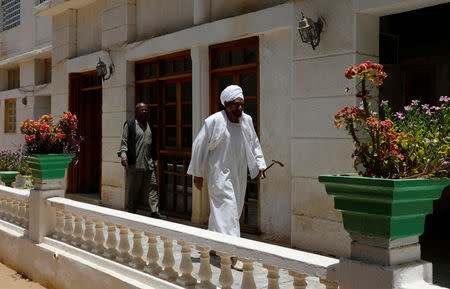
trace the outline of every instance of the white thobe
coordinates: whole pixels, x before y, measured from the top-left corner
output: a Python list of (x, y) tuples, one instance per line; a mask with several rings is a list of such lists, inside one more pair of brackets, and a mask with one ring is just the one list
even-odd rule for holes
[(221, 111), (209, 117), (194, 141), (193, 145), (191, 161), (188, 171), (190, 175), (201, 177), (203, 168), (205, 166), (208, 183), (208, 190), (210, 202), (209, 230), (236, 236), (240, 236), (239, 220), (243, 207), (247, 182), (247, 166), (251, 173), (252, 177), (256, 177), (260, 169), (264, 169), (266, 166), (259, 142), (256, 135), (251, 117), (245, 114), (240, 119), (240, 123), (232, 123), (227, 119), (225, 111)]

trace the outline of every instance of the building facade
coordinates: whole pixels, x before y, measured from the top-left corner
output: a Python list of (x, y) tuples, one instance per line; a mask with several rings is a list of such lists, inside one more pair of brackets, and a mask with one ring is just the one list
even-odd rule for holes
[[(79, 115), (81, 132), (85, 139), (78, 166), (69, 168), (67, 194), (98, 195), (103, 204), (115, 208), (124, 208), (124, 172), (117, 155), (123, 123), (134, 116), (134, 105), (141, 100), (150, 105), (153, 124), (158, 135), (158, 178), (162, 210), (169, 215), (186, 219), (193, 223), (206, 223), (208, 216), (207, 190), (199, 191), (192, 187), (192, 179), (186, 175), (192, 141), (208, 115), (220, 109), (218, 98), (221, 89), (232, 83), (242, 85), (246, 99), (246, 111), (253, 117), (267, 162), (273, 159), (283, 162), (285, 166), (271, 169), (267, 180), (249, 184), (242, 221), (244, 231), (262, 234), (265, 239), (289, 242), (293, 247), (340, 256), (349, 255), (350, 238), (343, 228), (340, 214), (333, 209), (333, 202), (317, 179), (318, 175), (353, 171), (351, 157), (353, 144), (351, 138), (333, 125), (333, 116), (342, 106), (356, 104), (354, 96), (345, 94), (344, 88), (353, 84), (344, 78), (345, 68), (368, 60), (380, 61), (380, 51), (391, 55), (398, 46), (390, 47), (379, 39), (396, 33), (384, 31), (390, 16), (441, 4), (449, 1), (428, 0), (392, 1), (351, 0), (328, 1), (324, 0), (294, 1), (270, 0), (259, 1), (185, 0), (48, 0), (35, 3), (34, 16), (23, 14), (28, 4), (23, 1), (21, 20), (28, 17), (37, 21), (29, 24), (24, 20), (15, 29), (29, 30), (26, 25), (35, 28), (34, 42), (23, 36), (16, 47), (3, 49), (7, 55), (16, 55), (15, 49), (35, 49), (43, 38), (52, 46), (45, 53), (51, 53), (52, 83), (45, 88), (52, 95), (46, 108), (56, 115), (68, 109)], [(313, 50), (310, 45), (301, 42), (297, 29), (302, 14), (314, 19), (322, 16), (326, 24), (319, 45)], [(17, 103), (16, 122), (32, 115), (28, 96), (28, 106)], [(26, 79), (24, 68), (39, 63), (40, 56), (20, 61), (20, 76)], [(110, 72), (103, 81), (97, 77), (95, 70), (100, 58)], [(18, 67), (1, 60), (2, 84), (10, 67)], [(1, 32), (3, 43), (14, 43), (15, 33)], [(1, 100), (12, 98), (9, 90), (0, 92)], [(30, 92), (14, 89), (17, 99)], [(402, 74), (399, 61), (389, 67)], [(21, 87), (32, 83), (19, 82)], [(2, 142), (10, 142), (2, 137)]]

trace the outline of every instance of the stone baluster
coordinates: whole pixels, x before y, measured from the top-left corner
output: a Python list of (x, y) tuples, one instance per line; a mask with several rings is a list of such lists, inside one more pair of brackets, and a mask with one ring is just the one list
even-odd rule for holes
[(279, 277), (280, 279), (279, 273), (279, 269), (278, 267), (265, 264), (262, 266), (268, 270), (267, 278), (268, 280), (268, 289), (279, 289)]
[(326, 279), (319, 278), (320, 282), (320, 283), (324, 284), (326, 289), (338, 289), (339, 285), (337, 282), (328, 280)]
[(119, 253), (116, 258), (116, 261), (123, 264), (126, 264), (131, 261), (131, 256), (129, 253), (130, 248), (129, 239), (129, 235), (128, 228), (124, 226), (118, 226), (119, 230), (120, 230), (119, 239), (119, 244), (118, 249)]
[(156, 236), (150, 233), (146, 232), (145, 233), (145, 234), (148, 238), (148, 245), (147, 260), (148, 264), (144, 267), (144, 271), (152, 275), (158, 276), (161, 271), (162, 271), (162, 267), (158, 264), (159, 258), (159, 256), (157, 248), (157, 241)]
[(181, 276), (177, 277), (176, 283), (184, 287), (192, 286), (197, 284), (197, 280), (191, 275), (193, 268), (192, 262), (191, 259), (191, 244), (185, 242), (179, 241), (176, 242), (182, 247), (181, 252), (182, 255), (180, 263), (180, 270)]
[(29, 203), (26, 203), (25, 206), (25, 228), (28, 228), (29, 224), (29, 214), (30, 210)]
[(307, 274), (303, 274), (291, 271), (289, 271), (289, 275), (293, 277), (294, 278), (294, 282), (293, 283), (294, 289), (306, 289), (308, 285), (305, 279), (308, 275)]
[(19, 225), (20, 224), (20, 220), (18, 216), (19, 214), (19, 201), (15, 199), (13, 199), (12, 208), (12, 223)]
[(164, 243), (164, 253), (162, 261), (162, 265), (164, 269), (159, 273), (159, 277), (166, 280), (171, 281), (169, 282), (175, 281), (178, 276), (178, 273), (172, 268), (175, 264), (175, 260), (173, 254), (173, 240), (166, 237), (161, 237)]
[(92, 251), (92, 250), (95, 246), (96, 245), (94, 241), (94, 234), (93, 223), (92, 219), (88, 217), (84, 217), (85, 223), (85, 230), (82, 238), (83, 242), (82, 243), (81, 248), (88, 251)]
[(72, 214), (74, 215), (74, 220), (75, 226), (72, 239), (71, 244), (77, 247), (80, 247), (83, 241), (82, 237), (83, 233), (82, 222), (82, 216), (76, 214)]
[(104, 246), (105, 240), (103, 230), (104, 227), (103, 222), (99, 220), (95, 220), (95, 234), (94, 241), (95, 245), (91, 250), (91, 252), (95, 254), (102, 255), (105, 251), (105, 244)]
[(70, 241), (72, 239), (73, 227), (72, 220), (72, 216), (70, 212), (68, 212), (64, 211), (64, 222), (63, 237), (62, 235), (61, 241), (66, 243)]
[(195, 288), (198, 289), (211, 289), (216, 288), (216, 286), (212, 284), (210, 280), (212, 276), (212, 272), (210, 266), (210, 257), (209, 253), (210, 249), (204, 247), (196, 246), (197, 250), (201, 251), (200, 252), (200, 266), (198, 275), (201, 282), (197, 284)]
[(6, 210), (5, 206), (6, 208), (6, 198), (2, 197), (0, 197), (0, 218), (3, 219), (5, 215)]
[(55, 228), (54, 232), (52, 236), (53, 238), (58, 240), (62, 238), (63, 237), (64, 223), (64, 214), (62, 210), (57, 208), (56, 211), (56, 221)]
[(23, 201), (19, 201), (18, 208), (18, 213), (19, 225), (24, 226), (26, 225), (26, 221), (25, 217), (26, 211), (26, 203)]
[(233, 284), (233, 278), (231, 270), (231, 266), (232, 262), (231, 261), (231, 255), (226, 253), (221, 252), (217, 252), (221, 259), (221, 272), (219, 278), (219, 285), (220, 283), (222, 289), (231, 289), (231, 285)]
[(11, 222), (13, 219), (13, 200), (11, 199), (7, 199), (6, 208), (6, 216), (5, 221)]
[(114, 259), (118, 254), (116, 247), (118, 243), (116, 237), (116, 228), (115, 224), (109, 222), (105, 224), (108, 226), (108, 232), (107, 239), (105, 244), (106, 249), (104, 252), (103, 256), (110, 259)]
[(146, 264), (145, 262), (142, 258), (143, 254), (142, 241), (142, 231), (141, 231), (134, 229), (130, 229), (133, 234), (133, 247), (131, 252), (132, 258), (132, 259), (129, 264), (130, 267), (140, 270), (142, 270)]
[(240, 259), (243, 263), (243, 277), (241, 287), (243, 289), (256, 289), (256, 285), (254, 279), (254, 273), (253, 275), (254, 270), (253, 265), (253, 261), (248, 259), (240, 258)]

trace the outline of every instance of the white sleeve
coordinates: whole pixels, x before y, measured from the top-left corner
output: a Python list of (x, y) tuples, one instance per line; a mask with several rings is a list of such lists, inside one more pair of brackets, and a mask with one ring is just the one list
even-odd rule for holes
[(253, 153), (255, 157), (259, 170), (267, 168), (266, 167), (266, 165), (264, 157), (259, 140), (258, 139), (256, 132), (253, 125), (251, 125), (252, 131), (253, 129), (253, 134), (255, 138), (252, 143), (253, 143), (252, 148)]
[(188, 169), (187, 174), (198, 177), (202, 177), (202, 172), (208, 153), (208, 147), (207, 147), (209, 139), (206, 125), (205, 123), (195, 139), (192, 146), (192, 152), (190, 164)]

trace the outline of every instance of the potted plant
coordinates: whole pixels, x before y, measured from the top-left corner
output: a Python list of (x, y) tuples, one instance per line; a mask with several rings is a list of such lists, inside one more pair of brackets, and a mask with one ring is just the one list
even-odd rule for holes
[(399, 240), (397, 244), (406, 245), (418, 242), (418, 236), (423, 233), (425, 216), (433, 211), (433, 200), (439, 199), (444, 188), (450, 184), (449, 177), (450, 120), (449, 109), (450, 98), (444, 96), (440, 98), (439, 103), (433, 106), (414, 100), (400, 112), (393, 113), (386, 100), (379, 101), (379, 112), (370, 108), (370, 91), (374, 88), (378, 90), (387, 76), (382, 65), (368, 61), (360, 65), (348, 68), (345, 74), (346, 78), (356, 80), (356, 97), (362, 101), (360, 106), (345, 107), (335, 115), (335, 125), (339, 128), (343, 126), (351, 136), (355, 145), (355, 149), (352, 155), (357, 173), (340, 175), (321, 175), (318, 180), (325, 185), (327, 193), (334, 197), (335, 208), (342, 212), (344, 227), (350, 234), (353, 240), (366, 239), (366, 244), (385, 244), (380, 247), (391, 248), (394, 240)]
[(11, 186), (15, 179), (16, 175), (18, 175), (20, 171), (17, 171), (17, 166), (18, 156), (16, 151), (7, 149), (2, 149), (4, 150), (0, 150), (0, 177), (2, 182), (7, 186)]
[(32, 173), (33, 178), (42, 180), (47, 179), (59, 179), (64, 178), (65, 170), (80, 148), (81, 138), (77, 133), (78, 129), (78, 121), (75, 115), (68, 112), (64, 112), (55, 126), (53, 123), (53, 117), (50, 115), (44, 115), (40, 117), (38, 121), (27, 119), (22, 122), (21, 131), (25, 135), (26, 149), (29, 156), (27, 160)]

